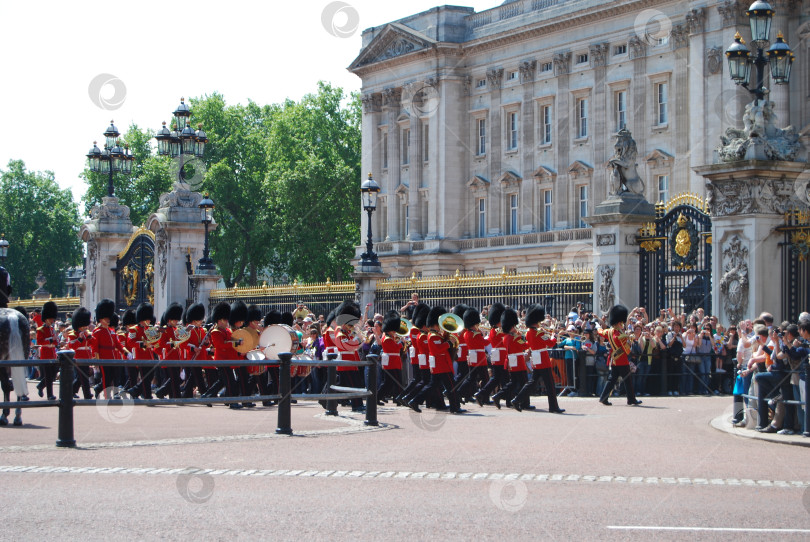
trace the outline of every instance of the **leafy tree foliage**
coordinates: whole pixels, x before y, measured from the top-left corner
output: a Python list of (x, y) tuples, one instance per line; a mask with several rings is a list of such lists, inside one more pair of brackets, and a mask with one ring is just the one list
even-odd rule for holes
[(62, 295), (64, 288), (64, 273), (68, 267), (79, 265), (81, 261), (81, 243), (78, 237), (80, 222), (78, 206), (73, 200), (70, 190), (60, 190), (52, 172), (28, 172), (22, 160), (10, 160), (5, 171), (0, 170), (0, 231), (4, 233), (9, 245), (8, 255), (5, 265), (12, 277), (13, 296), (27, 299), (37, 287), (35, 280), (40, 270), (47, 280), (45, 288), (56, 296)]

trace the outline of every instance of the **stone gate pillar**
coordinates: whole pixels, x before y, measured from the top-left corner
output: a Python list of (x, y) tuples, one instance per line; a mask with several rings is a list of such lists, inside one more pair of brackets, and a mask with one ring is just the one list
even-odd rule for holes
[(596, 206), (594, 215), (585, 219), (593, 228), (594, 257), (593, 312), (599, 315), (606, 314), (614, 304), (622, 304), (631, 309), (639, 305), (639, 258), (636, 237), (640, 228), (647, 223), (655, 221), (655, 208), (643, 196), (630, 193), (610, 195), (605, 201)]
[[(200, 274), (196, 264), (203, 254), (205, 230), (201, 218), (201, 211), (198, 206), (203, 197), (200, 193), (192, 191), (180, 183), (175, 183), (173, 190), (160, 196), (159, 209), (148, 218), (146, 227), (155, 233), (155, 309), (157, 317), (174, 301), (184, 306), (188, 303), (201, 302), (207, 307), (208, 303), (208, 295), (220, 279), (219, 275)], [(209, 234), (217, 227), (215, 222), (209, 225)]]
[(369, 316), (370, 319), (373, 315), (373, 311), (377, 311), (376, 302), (376, 289), (378, 281), (386, 279), (389, 275), (380, 271), (363, 271), (362, 268), (353, 274), (356, 286), (355, 298), (360, 306), (362, 312), (365, 310), (365, 306), (369, 303), (373, 304)]
[(118, 254), (125, 246), (133, 232), (133, 226), (129, 217), (130, 211), (127, 206), (120, 205), (116, 197), (104, 197), (101, 205), (94, 206), (90, 212), (90, 219), (84, 222), (79, 232), (79, 236), (87, 245), (86, 268), (86, 277), (81, 295), (81, 305), (92, 311), (102, 298), (116, 299), (116, 283), (115, 268)]
[(764, 311), (772, 313), (779, 323), (787, 316), (782, 291), (781, 249), (779, 245), (783, 235), (775, 229), (784, 224), (785, 213), (792, 209), (808, 210), (808, 171), (806, 163), (770, 160), (740, 160), (695, 168), (696, 172), (705, 178), (709, 209), (712, 216), (712, 311), (723, 324), (735, 324), (742, 319), (755, 317)]

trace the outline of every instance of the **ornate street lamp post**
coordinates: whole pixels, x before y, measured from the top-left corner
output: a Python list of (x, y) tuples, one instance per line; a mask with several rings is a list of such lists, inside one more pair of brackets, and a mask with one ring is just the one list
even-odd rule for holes
[(198, 130), (194, 131), (189, 122), (191, 114), (190, 109), (182, 97), (180, 104), (173, 113), (174, 119), (171, 131), (166, 126), (165, 120), (155, 136), (158, 144), (158, 154), (180, 159), (178, 174), (178, 181), (185, 183), (184, 162), (184, 156), (190, 156), (203, 157), (205, 145), (208, 141), (206, 134), (202, 129), (202, 125), (198, 124)]
[(108, 175), (108, 182), (107, 193), (108, 197), (114, 197), (113, 175), (120, 172), (129, 175), (131, 172), (134, 159), (127, 145), (122, 148), (118, 139), (120, 134), (111, 119), (111, 124), (104, 133), (105, 138), (105, 142), (103, 150), (98, 147), (95, 140), (94, 145), (87, 154), (87, 166), (92, 172)]
[(200, 202), (198, 206), (201, 212), (201, 221), (205, 226), (205, 233), (203, 257), (198, 261), (198, 269), (201, 274), (212, 274), (215, 269), (214, 263), (209, 254), (209, 226), (213, 221), (214, 202), (209, 197), (207, 193)]
[(361, 268), (382, 268), (377, 256), (373, 250), (372, 231), (372, 214), (376, 208), (377, 204), (377, 196), (380, 191), (380, 187), (373, 179), (370, 172), (367, 180), (362, 183), (361, 188), (361, 192), (363, 207), (368, 214), (368, 228), (366, 248), (366, 252), (362, 254), (360, 264)]
[[(739, 32), (735, 35), (735, 41), (725, 53), (728, 59), (730, 75), (732, 79), (736, 84), (744, 87), (754, 94), (757, 100), (763, 100), (768, 91), (764, 84), (765, 65), (770, 64), (772, 82), (776, 84), (789, 84), (791, 66), (795, 58), (791, 50), (785, 41), (781, 32), (777, 34), (776, 42), (769, 49), (765, 50), (770, 42), (770, 34), (772, 18), (775, 13), (769, 4), (762, 0), (756, 0), (746, 12), (750, 23), (752, 42), (756, 49), (756, 56), (752, 58), (751, 52), (746, 46)], [(749, 88), (749, 81), (752, 64), (756, 69), (756, 85), (754, 89)]]

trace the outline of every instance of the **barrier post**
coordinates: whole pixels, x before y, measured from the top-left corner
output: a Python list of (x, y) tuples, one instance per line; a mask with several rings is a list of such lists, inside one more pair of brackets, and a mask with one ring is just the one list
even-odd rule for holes
[(366, 405), (366, 419), (364, 424), (368, 426), (378, 426), (377, 414), (378, 386), (377, 381), (378, 367), (377, 363), (380, 356), (373, 354), (367, 355), (367, 360), (372, 363), (369, 366), (369, 375), (367, 383), (367, 388), (371, 392), (371, 396), (367, 398)]
[[(332, 387), (336, 384), (336, 367), (330, 365), (327, 370), (327, 393), (333, 393)], [(334, 416), (338, 416), (337, 405), (337, 401), (333, 399), (326, 401), (326, 415)], [(337, 358), (337, 354), (327, 354), (327, 359), (334, 362)]]
[(279, 372), (279, 389), (280, 399), (278, 405), (278, 417), (276, 433), (279, 434), (291, 435), (293, 432), (291, 426), (291, 373), (290, 375), (292, 354), (288, 352), (279, 354), (280, 363)]
[(804, 431), (801, 433), (806, 437), (810, 437), (810, 362), (805, 360), (804, 364)]
[(61, 351), (57, 353), (60, 361), (60, 396), (58, 418), (58, 438), (56, 442), (56, 447), (76, 447), (76, 442), (74, 436), (74, 429), (73, 408), (74, 404), (73, 393), (73, 382), (74, 378), (73, 361), (74, 351)]

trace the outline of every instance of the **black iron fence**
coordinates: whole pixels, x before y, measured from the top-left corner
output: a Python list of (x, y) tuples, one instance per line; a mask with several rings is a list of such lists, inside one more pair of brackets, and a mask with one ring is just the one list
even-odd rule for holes
[(801, 312), (810, 308), (810, 255), (810, 212), (792, 211), (785, 214), (785, 225), (776, 229), (784, 233), (784, 238), (780, 246), (782, 250), (782, 298), (785, 304), (784, 314), (788, 320), (795, 322)]

